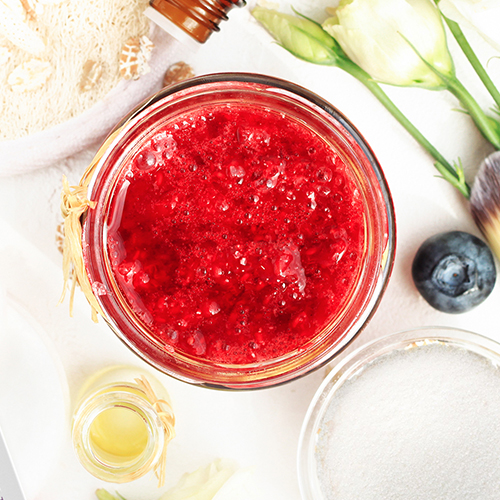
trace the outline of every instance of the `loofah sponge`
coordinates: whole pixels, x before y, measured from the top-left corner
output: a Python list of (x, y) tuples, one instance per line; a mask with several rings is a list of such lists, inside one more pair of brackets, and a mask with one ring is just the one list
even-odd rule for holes
[[(149, 0), (0, 0), (0, 130), (0, 153), (4, 161), (0, 169), (0, 175), (19, 172), (45, 166), (65, 157), (102, 138), (118, 120), (142, 100), (161, 87), (161, 81), (168, 64), (168, 48), (174, 41), (167, 35), (153, 31), (148, 20), (143, 14)], [(130, 58), (130, 40), (140, 40), (136, 63), (127, 58), (128, 70), (134, 70), (133, 74), (123, 71), (124, 57)]]
[[(120, 81), (119, 62), (122, 48), (129, 38), (149, 35), (149, 22), (142, 14), (148, 0), (61, 0), (51, 2), (36, 0), (29, 1), (35, 7), (28, 12), (18, 9), (21, 0), (0, 0), (0, 49), (3, 54), (9, 53), (8, 61), (2, 67), (0, 77), (0, 140), (16, 139), (48, 128), (80, 114), (104, 97)], [(82, 86), (81, 82), (88, 76), (89, 61), (93, 63), (94, 76), (99, 73), (98, 79), (87, 78), (87, 84)]]

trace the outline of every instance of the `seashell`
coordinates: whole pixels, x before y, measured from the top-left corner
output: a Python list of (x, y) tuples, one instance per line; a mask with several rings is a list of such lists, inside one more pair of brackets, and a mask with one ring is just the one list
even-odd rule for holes
[(0, 46), (0, 66), (2, 66), (7, 63), (12, 55), (11, 53), (6, 47)]
[(124, 45), (120, 54), (119, 67), (120, 74), (123, 78), (128, 79), (134, 78), (139, 72), (139, 62), (140, 46), (140, 42), (139, 38), (130, 38)]
[(151, 55), (154, 48), (154, 43), (145, 35), (141, 37), (140, 42), (140, 46), (141, 52), (146, 61), (149, 61)]
[(186, 80), (195, 76), (194, 69), (185, 62), (181, 61), (176, 63), (169, 66), (164, 76), (163, 83), (164, 86), (168, 86)]
[(87, 60), (83, 67), (82, 72), (82, 76), (79, 84), (79, 88), (81, 92), (85, 92), (91, 90), (95, 86), (97, 82), (100, 78), (102, 74), (102, 68), (100, 64), (96, 62), (91, 60)]
[(36, 59), (32, 59), (17, 66), (9, 76), (8, 79), (9, 84), (15, 92), (25, 92), (37, 90), (45, 84), (52, 72), (52, 68), (49, 62)]
[(148, 37), (144, 36), (140, 37), (132, 37), (127, 40), (122, 49), (119, 61), (119, 69), (120, 75), (125, 79), (137, 79), (142, 75), (148, 73), (150, 70), (148, 63), (152, 53), (154, 45)]
[(33, 30), (32, 30), (24, 20), (25, 12), (23, 7), (23, 14), (20, 14), (18, 9), (15, 5), (14, 0), (6, 0), (0, 0), (0, 34), (4, 35), (10, 42), (22, 49), (34, 55), (40, 55), (45, 49), (45, 44), (41, 37)]

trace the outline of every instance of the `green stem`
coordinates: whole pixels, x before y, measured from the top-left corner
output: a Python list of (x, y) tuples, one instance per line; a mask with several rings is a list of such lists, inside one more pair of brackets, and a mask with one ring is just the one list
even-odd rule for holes
[(500, 124), (492, 118), (487, 116), (472, 96), (456, 77), (447, 77), (442, 75), (443, 79), (447, 86), (447, 88), (460, 102), (464, 107), (478, 128), (486, 139), (498, 150), (500, 150)]
[(410, 134), (437, 162), (435, 165), (445, 179), (455, 187), (468, 199), (470, 196), (470, 188), (463, 178), (462, 173), (457, 171), (422, 134), (406, 117), (390, 99), (376, 82), (372, 79), (370, 75), (354, 63), (348, 59), (340, 58), (336, 61), (336, 65), (357, 79), (368, 88), (371, 92), (385, 107), (393, 116)]
[(496, 149), (500, 149), (500, 122), (486, 115), (476, 101), (458, 79), (453, 71), (451, 74), (443, 73), (437, 69), (420, 54), (412, 44), (408, 42), (422, 61), (426, 64), (429, 69), (439, 76), (445, 88), (453, 94), (459, 101), (473, 120), (477, 127), (483, 135)]
[(451, 32), (467, 58), (477, 74), (494, 100), (500, 110), (500, 92), (496, 87), (474, 52), (458, 23), (448, 18), (443, 15), (444, 18)]

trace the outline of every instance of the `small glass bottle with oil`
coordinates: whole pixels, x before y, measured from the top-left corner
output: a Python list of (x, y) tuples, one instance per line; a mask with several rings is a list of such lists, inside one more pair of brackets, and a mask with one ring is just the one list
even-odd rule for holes
[(142, 370), (126, 366), (117, 366), (102, 370), (89, 379), (81, 389), (73, 419), (72, 434), (73, 446), (82, 465), (92, 474), (100, 479), (110, 482), (119, 483), (127, 482), (140, 478), (150, 471), (155, 469), (161, 485), (164, 481), (165, 471), (166, 446), (175, 434), (174, 427), (175, 421), (167, 391), (156, 378)]

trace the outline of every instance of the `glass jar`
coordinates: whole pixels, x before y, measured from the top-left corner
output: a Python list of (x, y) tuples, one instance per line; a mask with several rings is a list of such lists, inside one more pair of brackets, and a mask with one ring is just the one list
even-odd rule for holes
[[(357, 335), (375, 311), (385, 289), (392, 269), (395, 247), (395, 222), (391, 196), (380, 166), (361, 135), (340, 112), (318, 96), (292, 83), (265, 76), (249, 74), (218, 74), (193, 79), (163, 90), (121, 122), (103, 146), (82, 181), (82, 189), (88, 188), (89, 207), (83, 218), (82, 248), (85, 273), (81, 276), (89, 278), (92, 295), (107, 322), (124, 343), (154, 367), (181, 380), (207, 387), (241, 389), (265, 387), (285, 382), (305, 374), (329, 361)], [(321, 187), (328, 181), (332, 189), (343, 185), (346, 175), (355, 187), (344, 196), (360, 207), (361, 215), (342, 216), (349, 226), (352, 217), (358, 217), (362, 246), (353, 254), (340, 247), (332, 257), (331, 267), (340, 261), (347, 268), (350, 257), (358, 259), (348, 288), (343, 291), (342, 300), (330, 300), (321, 312), (329, 317), (321, 326), (310, 327), (306, 341), (295, 335), (293, 329), (278, 332), (291, 343), (276, 347), (278, 354), (244, 361), (209, 359), (203, 356), (206, 349), (203, 333), (198, 330), (191, 332), (185, 342), (190, 343), (190, 352), (175, 348), (179, 337), (173, 329), (166, 333), (171, 339), (161, 338), (151, 329), (149, 313), (138, 314), (132, 305), (143, 299), (126, 295), (113, 270), (113, 255), (121, 249), (109, 247), (108, 234), (113, 228), (113, 214), (120, 216), (123, 206), (121, 201), (126, 191), (120, 188), (127, 166), (143, 144), (153, 140), (172, 141), (160, 130), (189, 113), (205, 113), (210, 117), (211, 110), (228, 110), (240, 107), (260, 113), (275, 121), (282, 120), (283, 129), (293, 128), (302, 134), (309, 134), (332, 153), (331, 162), (339, 161), (341, 174), (334, 180), (331, 168), (316, 172), (308, 182), (317, 182), (321, 194), (310, 192), (305, 177), (290, 178), (287, 182), (296, 183), (289, 189), (300, 189), (310, 211), (315, 210), (320, 196), (330, 204), (343, 203), (342, 195)], [(268, 263), (268, 270), (278, 285), (295, 287), (297, 296), (306, 292), (316, 268), (303, 268), (301, 264), (314, 249), (300, 248), (301, 234), (294, 234), (297, 242), (281, 248), (282, 256)], [(255, 134), (244, 124), (227, 124), (237, 128), (234, 140), (238, 142), (252, 138), (266, 144), (272, 140), (265, 130)], [(324, 230), (327, 239), (342, 238), (344, 229), (327, 224), (329, 215), (321, 216), (318, 209), (315, 216), (326, 228), (317, 227), (316, 232)], [(244, 184), (244, 172), (228, 158), (227, 174), (239, 186)], [(319, 311), (313, 302), (307, 311), (294, 317), (293, 327), (304, 319), (315, 322)], [(220, 312), (214, 301), (202, 311), (196, 306), (185, 314), (213, 316)], [(282, 190), (288, 195), (277, 174), (268, 179), (263, 188)], [(254, 338), (240, 347), (242, 353), (258, 348), (261, 338)], [(307, 163), (307, 168), (315, 168), (308, 158), (291, 159), (288, 164)], [(281, 244), (267, 234), (259, 239), (275, 246)], [(172, 203), (162, 208), (175, 210), (166, 218), (181, 216)], [(245, 223), (250, 231), (255, 230), (245, 215), (238, 223)], [(170, 150), (161, 152), (162, 158), (171, 160)], [(265, 127), (267, 118), (260, 117), (259, 128)], [(314, 155), (317, 151), (311, 146), (304, 155)], [(253, 160), (267, 162), (266, 158), (259, 154)], [(240, 256), (238, 263), (243, 270), (245, 258)], [(214, 339), (222, 350), (228, 345)], [(249, 192), (244, 199), (259, 199)], [(304, 229), (314, 234), (314, 224)], [(223, 148), (224, 134), (217, 139)], [(156, 181), (161, 183), (169, 168)], [(260, 314), (267, 315), (264, 302)], [(342, 288), (342, 283), (332, 284), (333, 288)], [(147, 169), (148, 153), (143, 158)], [(173, 259), (162, 265), (165, 270)], [(246, 281), (254, 279), (243, 273)], [(271, 169), (286, 168), (267, 165)], [(178, 233), (181, 239), (188, 234)]]
[(210, 35), (214, 32), (220, 31), (219, 25), (221, 21), (228, 19), (227, 15), (230, 10), (235, 6), (241, 7), (245, 5), (245, 0), (150, 0), (150, 5), (145, 12), (146, 16), (181, 41), (189, 40), (201, 43), (206, 42)]
[(174, 437), (174, 418), (168, 393), (161, 383), (149, 373), (134, 367), (124, 366), (115, 366), (101, 370), (90, 378), (81, 388), (73, 418), (72, 433), (73, 446), (82, 465), (92, 474), (101, 480), (117, 483), (129, 482), (139, 478), (155, 469), (161, 484), (164, 482), (166, 449), (168, 442)]

